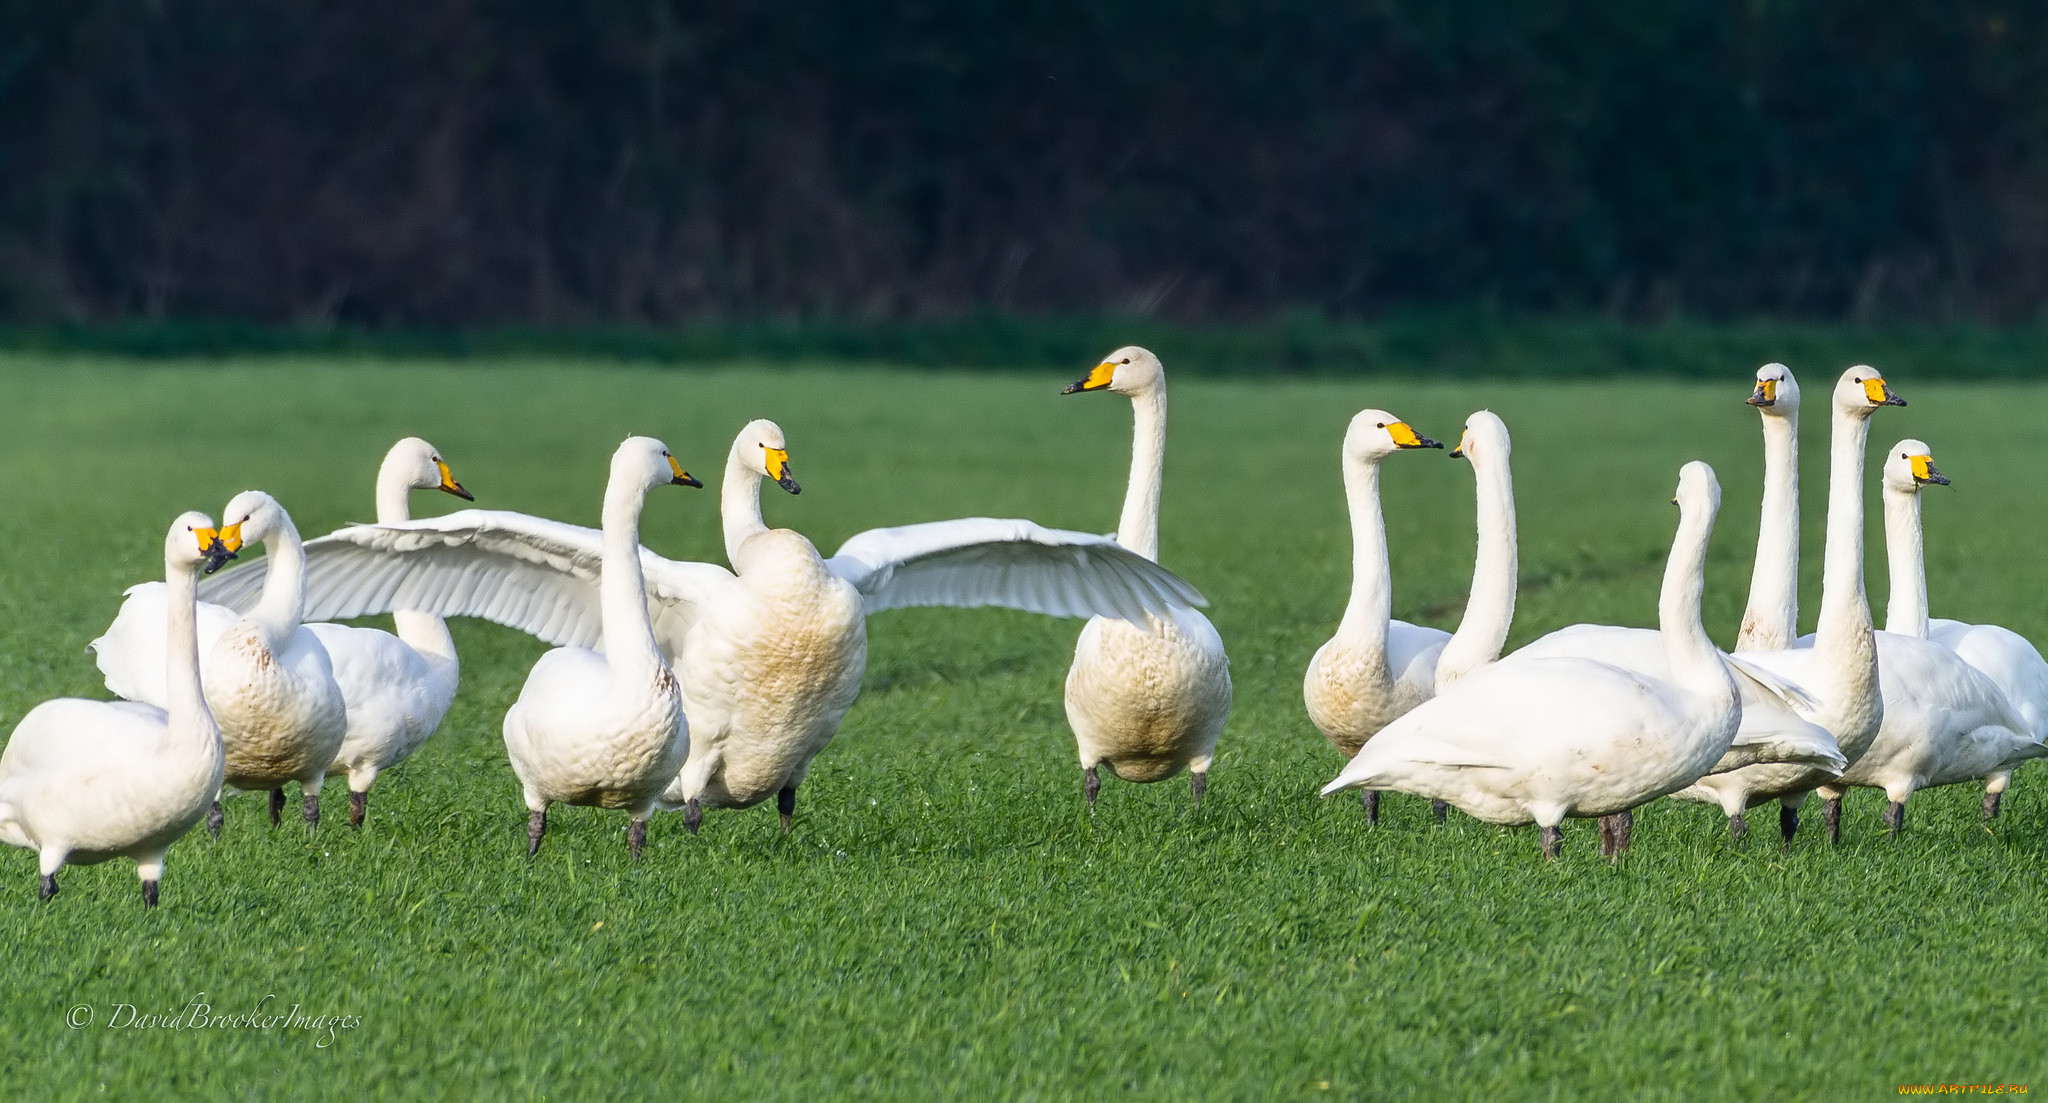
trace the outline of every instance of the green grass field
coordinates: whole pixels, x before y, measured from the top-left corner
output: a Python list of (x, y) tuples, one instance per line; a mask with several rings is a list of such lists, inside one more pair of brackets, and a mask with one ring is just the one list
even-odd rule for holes
[[(0, 853), (0, 1082), (14, 1098), (177, 1096), (768, 1097), (1165, 1097), (1860, 1098), (1927, 1081), (2048, 1084), (2034, 1013), (2048, 970), (2048, 770), (2022, 770), (1995, 830), (1980, 823), (1974, 788), (1922, 793), (1899, 840), (1880, 832), (1878, 794), (1852, 794), (1838, 851), (1812, 832), (1785, 856), (1765, 829), (1732, 850), (1716, 810), (1661, 802), (1639, 813), (1633, 854), (1616, 867), (1599, 860), (1590, 823), (1569, 823), (1565, 859), (1541, 863), (1533, 830), (1429, 822), (1422, 801), (1392, 796), (1383, 828), (1368, 833), (1355, 800), (1314, 797), (1341, 764), (1304, 715), (1300, 671), (1334, 626), (1350, 582), (1336, 448), (1351, 412), (1381, 405), (1445, 441), (1482, 405), (1514, 430), (1523, 589), (1512, 645), (1576, 620), (1648, 624), (1675, 512), (1666, 502), (1682, 461), (1711, 461), (1727, 490), (1706, 596), (1709, 630), (1729, 642), (1748, 580), (1761, 462), (1747, 362), (1684, 382), (1175, 382), (1162, 558), (1206, 591), (1232, 658), (1237, 700), (1203, 808), (1190, 811), (1185, 780), (1140, 787), (1107, 780), (1095, 819), (1085, 814), (1060, 689), (1078, 624), (1000, 611), (913, 610), (875, 617), (866, 691), (803, 788), (795, 833), (779, 838), (772, 807), (708, 815), (700, 837), (659, 816), (639, 867), (627, 863), (621, 814), (558, 809), (539, 861), (524, 858), (525, 817), (498, 728), (541, 644), (493, 625), (459, 622), (464, 688), (440, 735), (377, 785), (367, 830), (350, 832), (336, 785), (318, 835), (264, 826), (261, 796), (233, 798), (220, 843), (195, 835), (172, 848), (161, 909), (145, 914), (130, 863), (67, 870), (59, 899), (39, 906), (29, 852)], [(1113, 528), (1128, 463), (1129, 403), (1106, 395), (1057, 396), (1088, 364), (1045, 377), (747, 368), (677, 371), (564, 363), (121, 362), (0, 358), (0, 723), (55, 695), (105, 696), (85, 645), (114, 614), (123, 587), (157, 576), (168, 519), (254, 486), (275, 492), (309, 534), (368, 517), (375, 464), (400, 434), (434, 440), (482, 505), (593, 524), (609, 451), (628, 432), (660, 435), (695, 474), (712, 478), (743, 421), (768, 415), (786, 427), (802, 496), (770, 495), (767, 515), (829, 549), (865, 527), (985, 513), (1097, 531)], [(1891, 374), (1911, 407), (1877, 414), (1872, 448), (1923, 436), (1955, 486), (1926, 503), (1933, 611), (2048, 637), (2048, 589), (2039, 585), (2047, 387), (1923, 382)], [(1469, 469), (1433, 452), (1390, 458), (1384, 481), (1399, 617), (1447, 627), (1459, 616), (1473, 548)], [(171, 1013), (199, 995), (217, 1016), (265, 1005), (359, 1018), (323, 1049), (311, 1031), (108, 1029), (118, 1004)], [(1805, 380), (1805, 624), (1817, 606), (1827, 385), (1845, 364), (1794, 364)], [(643, 539), (675, 558), (719, 558), (714, 494), (673, 491), (650, 500)], [(1883, 608), (1883, 555), (1871, 547), (1871, 596)], [(422, 513), (460, 504), (416, 495)]]

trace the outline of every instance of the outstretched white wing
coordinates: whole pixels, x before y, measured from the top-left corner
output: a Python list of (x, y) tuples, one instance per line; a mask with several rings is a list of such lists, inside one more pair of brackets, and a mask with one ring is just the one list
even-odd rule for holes
[[(306, 543), (306, 621), (325, 621), (405, 610), (487, 619), (528, 633), (552, 644), (595, 648), (602, 639), (598, 583), (603, 544), (602, 531), (506, 511), (464, 510), (438, 517), (401, 523), (350, 526)], [(642, 564), (658, 636), (666, 649), (679, 642), (692, 618), (688, 607), (705, 600), (709, 588), (733, 576), (712, 564), (671, 562), (642, 549)], [(203, 582), (205, 599), (243, 611), (257, 603), (267, 572), (267, 560), (259, 560)]]
[(867, 612), (921, 604), (970, 607), (995, 605), (1056, 616), (1078, 617), (1109, 616), (1143, 624), (1147, 614), (1164, 617), (1174, 608), (1206, 605), (1200, 593), (1174, 573), (1105, 536), (1046, 528), (1025, 520), (968, 518), (872, 530), (849, 539), (825, 564), (832, 573), (852, 583), (863, 595)]

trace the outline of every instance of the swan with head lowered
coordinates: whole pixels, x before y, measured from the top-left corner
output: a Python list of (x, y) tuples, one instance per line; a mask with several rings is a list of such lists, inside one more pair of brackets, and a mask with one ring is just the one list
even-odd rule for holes
[[(350, 825), (360, 827), (365, 820), (369, 790), (381, 772), (408, 758), (436, 730), (452, 702), (459, 680), (459, 661), (444, 621), (433, 614), (399, 609), (393, 613), (395, 633), (328, 623), (306, 624), (326, 650), (346, 704), (347, 732), (327, 773), (347, 776)], [(379, 523), (398, 523), (410, 520), (409, 490), (430, 489), (473, 501), (432, 444), (413, 436), (398, 441), (384, 457), (375, 484), (375, 512)], [(207, 579), (200, 587), (201, 598), (217, 602), (224, 595), (251, 595), (263, 585), (268, 560)]]
[[(1042, 528), (1028, 521), (972, 518), (873, 530), (852, 537), (828, 560), (797, 532), (765, 526), (759, 488), (764, 480), (798, 492), (782, 428), (762, 419), (744, 427), (729, 453), (721, 501), (726, 548), (733, 569), (639, 553), (654, 637), (679, 677), (691, 731), (689, 758), (659, 796), (662, 807), (680, 807), (693, 831), (706, 808), (750, 806), (774, 796), (787, 830), (799, 785), (857, 694), (866, 659), (866, 617), (885, 609), (917, 605), (1002, 606), (1061, 616), (1115, 615), (1134, 619), (1202, 600), (1184, 581), (1105, 537)], [(490, 619), (558, 644), (592, 647), (600, 641), (599, 576), (605, 537), (595, 530), (504, 511), (465, 510), (428, 520), (347, 528), (309, 543), (311, 608), (324, 618), (356, 616), (402, 608)]]
[(1880, 788), (1887, 796), (1886, 826), (1895, 833), (1904, 827), (1905, 803), (1919, 789), (1985, 780), (1987, 815), (1993, 812), (2014, 768), (2028, 759), (2048, 756), (2048, 747), (1993, 679), (1942, 641), (1926, 638), (1926, 603), (1919, 493), (1924, 484), (1947, 485), (1924, 442), (1908, 439), (1888, 451), (1882, 474), (1888, 554), (1892, 585), (1886, 629), (1876, 635), (1885, 716), (1873, 743), (1824, 795), (1830, 799), (1829, 830), (1838, 831), (1840, 786)]
[[(1343, 471), (1354, 541), (1353, 590), (1337, 633), (1316, 652), (1304, 677), (1304, 699), (1312, 720), (1333, 746), (1349, 757), (1382, 728), (1463, 675), (1498, 658), (1513, 618), (1516, 587), (1517, 554), (1509, 436), (1503, 421), (1487, 410), (1469, 416), (1459, 447), (1450, 454), (1470, 460), (1477, 485), (1478, 549), (1466, 612), (1455, 635), (1391, 619), (1391, 578), (1378, 489), (1379, 463), (1399, 450), (1442, 447), (1384, 411), (1368, 410), (1353, 417), (1343, 445)], [(1369, 823), (1377, 823), (1380, 790), (1360, 790)], [(1437, 801), (1433, 810), (1441, 818), (1444, 805)]]
[[(1192, 801), (1199, 805), (1215, 748), (1229, 712), (1232, 692), (1226, 653), (1219, 635), (1206, 617), (1189, 606), (1132, 618), (1096, 616), (1082, 629), (1065, 686), (1066, 713), (1077, 739), (1085, 801), (1092, 812), (1098, 793), (1102, 765), (1124, 781), (1154, 783), (1189, 769)], [(1130, 397), (1134, 410), (1133, 459), (1115, 544), (1150, 563), (1157, 560), (1165, 442), (1166, 394), (1163, 366), (1152, 352), (1131, 345), (1112, 353), (1062, 394), (1109, 391)]]
[(1682, 512), (1660, 591), (1658, 644), (1665, 652), (1666, 677), (1655, 677), (1595, 659), (1571, 656), (1509, 659), (1461, 678), (1374, 735), (1322, 794), (1360, 787), (1392, 789), (1443, 799), (1487, 823), (1540, 825), (1544, 857), (1556, 857), (1565, 817), (1608, 817), (1685, 786), (1712, 767), (1730, 748), (1740, 721), (1740, 701), (1733, 672), (1706, 634), (1699, 613), (1707, 548), (1721, 496), (1711, 467), (1695, 461), (1682, 468), (1675, 500)]
[(195, 593), (198, 573), (231, 558), (210, 518), (194, 511), (178, 517), (165, 539), (166, 615), (160, 621), (166, 707), (127, 701), (108, 702), (67, 698), (40, 703), (18, 723), (0, 756), (0, 841), (38, 851), (43, 900), (58, 893), (56, 874), (66, 864), (91, 864), (126, 855), (136, 862), (146, 907), (156, 907), (167, 848), (204, 818), (222, 784), (224, 758), (220, 731), (208, 709), (201, 685)]
[[(270, 822), (277, 825), (285, 799), (282, 786), (294, 779), (301, 784), (303, 817), (310, 830), (319, 820), (318, 793), (347, 729), (346, 702), (329, 655), (318, 635), (305, 626), (305, 555), (299, 534), (282, 505), (263, 491), (245, 491), (227, 503), (219, 536), (226, 550), (236, 552), (247, 542), (262, 542), (270, 568), (243, 612), (212, 603), (200, 603), (197, 614), (206, 701), (224, 736), (226, 785), (243, 790), (268, 790)], [(90, 644), (109, 689), (121, 697), (167, 708), (168, 692), (162, 657), (169, 598), (165, 584), (151, 583), (131, 588), (107, 633)], [(208, 817), (208, 828), (217, 835), (223, 817), (217, 801)]]

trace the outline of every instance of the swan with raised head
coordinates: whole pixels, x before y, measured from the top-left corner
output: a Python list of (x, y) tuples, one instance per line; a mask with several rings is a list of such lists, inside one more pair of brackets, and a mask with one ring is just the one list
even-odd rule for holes
[(1571, 656), (1511, 659), (1467, 675), (1386, 727), (1321, 791), (1325, 795), (1356, 786), (1392, 789), (1443, 799), (1484, 821), (1501, 824), (1538, 823), (1545, 858), (1556, 857), (1567, 817), (1608, 817), (1678, 789), (1698, 778), (1727, 752), (1737, 732), (1741, 708), (1734, 675), (1703, 629), (1699, 610), (1707, 548), (1721, 496), (1712, 469), (1696, 460), (1682, 467), (1675, 500), (1682, 509), (1659, 598), (1660, 642), (1670, 676), (1657, 678), (1598, 660)]
[(93, 864), (123, 855), (135, 860), (146, 907), (156, 907), (167, 848), (203, 819), (223, 781), (222, 736), (209, 710), (201, 686), (196, 607), (197, 575), (231, 558), (209, 516), (192, 511), (177, 518), (165, 538), (166, 616), (160, 620), (166, 706), (65, 698), (39, 704), (18, 723), (0, 756), (0, 842), (38, 851), (42, 900), (57, 894), (56, 873), (67, 864)]
[(1771, 363), (1757, 369), (1754, 390), (1747, 402), (1759, 410), (1764, 443), (1764, 483), (1756, 554), (1748, 598), (1733, 651), (1772, 650), (1792, 647), (1796, 639), (1799, 536), (1798, 475), (1798, 416), (1800, 393), (1795, 377), (1783, 363)]
[[(1517, 555), (1509, 435), (1503, 421), (1487, 410), (1468, 417), (1462, 440), (1452, 455), (1470, 460), (1477, 485), (1478, 549), (1468, 603), (1456, 635), (1391, 619), (1391, 580), (1378, 489), (1379, 465), (1384, 458), (1402, 449), (1442, 447), (1383, 411), (1367, 410), (1354, 417), (1345, 437), (1343, 470), (1354, 541), (1353, 590), (1337, 633), (1316, 652), (1304, 677), (1304, 698), (1312, 720), (1333, 746), (1349, 757), (1383, 727), (1459, 677), (1498, 658), (1512, 621), (1516, 588)], [(1360, 790), (1369, 823), (1377, 823), (1380, 790)], [(1441, 801), (1433, 809), (1441, 819)]]
[[(764, 525), (759, 488), (764, 479), (796, 493), (785, 435), (764, 419), (745, 426), (729, 452), (721, 503), (727, 551), (735, 569), (640, 554), (655, 639), (680, 677), (691, 730), (689, 759), (661, 796), (661, 807), (681, 807), (692, 831), (708, 807), (746, 807), (774, 795), (786, 830), (810, 762), (830, 740), (858, 690), (865, 663), (865, 618), (884, 609), (918, 605), (1001, 606), (1061, 616), (1110, 615), (1138, 619), (1202, 599), (1176, 576), (1105, 537), (1043, 528), (1028, 521), (972, 518), (873, 530), (855, 536), (824, 560), (801, 534)], [(600, 637), (598, 577), (605, 537), (595, 530), (502, 511), (466, 510), (401, 525), (352, 526), (311, 542), (311, 606), (322, 617), (350, 617), (402, 608), (486, 618), (561, 645), (595, 647)]]
[[(1199, 805), (1215, 748), (1229, 713), (1232, 692), (1226, 653), (1219, 635), (1205, 616), (1188, 606), (1138, 620), (1096, 616), (1082, 629), (1065, 686), (1066, 713), (1077, 740), (1086, 803), (1092, 811), (1099, 791), (1101, 765), (1126, 782), (1155, 782), (1189, 769), (1192, 801)], [(1115, 543), (1151, 562), (1158, 559), (1159, 512), (1165, 448), (1166, 391), (1163, 367), (1153, 353), (1133, 345), (1115, 351), (1062, 393), (1069, 394), (1107, 390), (1130, 398), (1134, 408), (1133, 461)]]
[[(360, 827), (365, 820), (369, 790), (381, 772), (408, 758), (438, 727), (453, 700), (459, 680), (459, 662), (444, 620), (430, 613), (396, 609), (393, 614), (396, 633), (329, 623), (306, 624), (326, 650), (346, 704), (347, 730), (328, 774), (347, 777), (350, 825)], [(473, 502), (434, 446), (414, 436), (397, 441), (384, 458), (375, 483), (375, 506), (378, 523), (401, 523), (410, 519), (409, 490), (437, 490)], [(224, 594), (252, 593), (263, 584), (267, 559), (207, 580), (200, 588), (201, 598), (214, 599)]]
[[(200, 603), (197, 616), (206, 700), (224, 736), (226, 785), (245, 791), (268, 790), (270, 824), (279, 823), (286, 782), (301, 783), (303, 818), (309, 828), (318, 827), (321, 784), (347, 730), (346, 702), (324, 644), (305, 624), (305, 555), (299, 534), (283, 507), (263, 491), (245, 491), (228, 502), (219, 536), (227, 551), (239, 551), (245, 542), (264, 544), (267, 567), (260, 591), (242, 616), (220, 604)], [(108, 631), (90, 645), (109, 689), (121, 697), (167, 708), (162, 629), (169, 608), (164, 584), (148, 583), (131, 589)], [(209, 830), (218, 835), (223, 817), (217, 801), (208, 818)]]
[(699, 487), (658, 439), (635, 436), (624, 441), (613, 455), (601, 513), (602, 548), (597, 579), (601, 651), (570, 645), (547, 652), (537, 661), (503, 723), (504, 742), (529, 811), (528, 856), (536, 855), (544, 837), (549, 806), (556, 802), (629, 812), (628, 853), (637, 862), (644, 844), (646, 823), (660, 795), (687, 756), (690, 739), (679, 685), (655, 639), (639, 545), (640, 518), (649, 492), (668, 484)]

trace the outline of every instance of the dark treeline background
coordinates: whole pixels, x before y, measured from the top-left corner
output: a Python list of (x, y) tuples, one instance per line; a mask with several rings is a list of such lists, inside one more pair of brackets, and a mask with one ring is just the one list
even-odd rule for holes
[(1937, 0), (1568, 0), (1522, 4), (1459, 0), (934, 0), (897, 4), (714, 0), (561, 3), (457, 0), (0, 0), (0, 319), (19, 324), (219, 319), (316, 326), (660, 325), (729, 318), (939, 319), (977, 315), (1140, 314), (1166, 321), (1259, 319), (1290, 312), (1351, 318), (1442, 306), (1648, 318), (1683, 316), (2017, 321), (2039, 317), (2048, 286), (2048, 5)]

